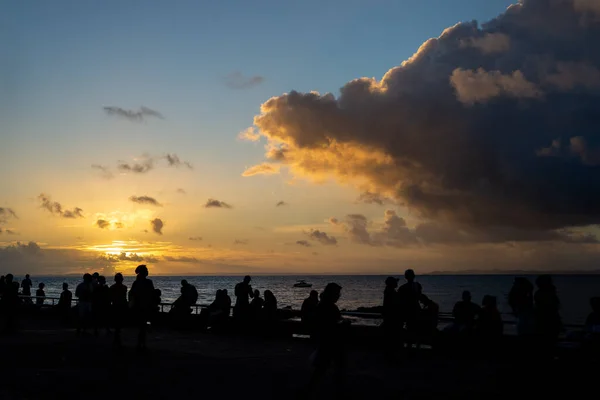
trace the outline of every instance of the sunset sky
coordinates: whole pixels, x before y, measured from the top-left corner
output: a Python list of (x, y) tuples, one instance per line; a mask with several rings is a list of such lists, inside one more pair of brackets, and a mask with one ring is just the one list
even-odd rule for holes
[(126, 272), (145, 262), (154, 274), (347, 273), (374, 274), (397, 273), (411, 266), (420, 272), (470, 270), (598, 270), (600, 249), (596, 235), (600, 217), (600, 6), (599, 0), (517, 0), (273, 1), (53, 1), (5, 1), (0, 17), (0, 273), (67, 274), (85, 271)]

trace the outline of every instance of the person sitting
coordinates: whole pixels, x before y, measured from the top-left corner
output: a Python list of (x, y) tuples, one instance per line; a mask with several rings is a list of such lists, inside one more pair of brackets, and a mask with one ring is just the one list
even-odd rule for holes
[(72, 292), (68, 289), (69, 285), (66, 282), (62, 284), (62, 290), (57, 306), (58, 313), (60, 314), (62, 320), (65, 322), (69, 319), (69, 314), (71, 309), (72, 297)]
[(316, 310), (318, 306), (319, 300), (318, 292), (315, 290), (311, 290), (310, 295), (303, 302), (301, 308), (301, 320), (303, 325), (305, 326), (309, 333), (313, 332)]
[(423, 305), (420, 316), (420, 323), (419, 336), (422, 338), (430, 338), (437, 333), (438, 318), (439, 312), (439, 305), (432, 300), (427, 296), (425, 294), (421, 294), (420, 299), (421, 304)]
[(269, 290), (264, 290), (264, 303), (263, 310), (264, 320), (268, 322), (272, 322), (277, 320), (278, 311), (276, 298), (273, 293)]
[(43, 306), (45, 299), (45, 290), (44, 292), (45, 284), (43, 283), (39, 283), (38, 288), (36, 291), (36, 305), (39, 309)]
[(198, 297), (198, 293), (195, 287), (187, 282), (184, 278), (181, 282), (180, 296), (173, 304), (171, 311), (171, 313), (176, 314), (186, 315), (192, 313), (192, 306), (196, 304)]
[(462, 334), (471, 332), (475, 324), (475, 320), (480, 310), (479, 306), (471, 301), (471, 293), (466, 290), (462, 294), (462, 301), (457, 302), (454, 307), (452, 312), (454, 321), (446, 330), (452, 333)]
[(264, 299), (260, 297), (260, 291), (258, 290), (254, 290), (254, 296), (250, 304), (250, 307), (252, 315), (254, 319), (258, 319), (260, 317), (265, 300)]
[(497, 339), (503, 335), (503, 323), (501, 315), (497, 308), (497, 301), (495, 296), (485, 295), (482, 302), (482, 306), (478, 315), (475, 325), (476, 333), (480, 338), (489, 339)]

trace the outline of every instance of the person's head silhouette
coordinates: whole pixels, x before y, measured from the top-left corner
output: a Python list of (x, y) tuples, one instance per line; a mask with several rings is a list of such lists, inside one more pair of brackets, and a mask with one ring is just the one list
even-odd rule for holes
[(101, 286), (106, 284), (106, 278), (103, 276), (99, 276), (98, 279), (98, 281)]
[(39, 283), (38, 288), (40, 289), (44, 289), (45, 285), (44, 283)]
[(28, 275), (27, 273), (25, 276), (26, 279), (29, 279), (30, 277), (29, 273)]
[(328, 283), (321, 295), (321, 301), (335, 303), (338, 301), (341, 296), (341, 291), (342, 287), (336, 283)]
[(93, 276), (88, 273), (87, 273), (83, 275), (83, 280), (85, 283), (89, 283), (91, 282), (93, 278), (91, 277)]
[(247, 275), (246, 277), (245, 275), (243, 282), (247, 284), (249, 284), (251, 281), (251, 277)]
[(416, 276), (414, 270), (410, 269), (407, 269), (404, 274), (405, 278), (408, 282), (413, 282)]
[(138, 265), (140, 266), (136, 267), (135, 272), (138, 278), (145, 278), (150, 274), (146, 265)]
[(10, 273), (6, 275), (5, 280), (7, 284), (12, 284), (14, 278), (13, 274), (10, 274)]
[(184, 286), (188, 285), (188, 284), (187, 280), (183, 279), (182, 281), (181, 279), (181, 285)]
[(472, 297), (470, 291), (466, 290), (462, 292), (462, 300), (465, 302), (471, 302)]
[(124, 279), (122, 274), (120, 273), (116, 273), (118, 274), (115, 274), (114, 280), (115, 282), (120, 284), (121, 283), (122, 283)]
[(64, 290), (68, 290), (68, 286), (69, 288), (68, 282), (67, 284), (66, 282), (62, 284), (63, 291)]
[(398, 279), (390, 276), (391, 277), (386, 278), (385, 283), (386, 287), (396, 288), (398, 285)]
[(253, 293), (254, 293), (254, 297), (256, 298), (260, 298), (260, 291), (257, 289), (255, 289)]
[(319, 298), (318, 292), (315, 290), (311, 290), (309, 297), (313, 300), (317, 300), (318, 302), (318, 296)]

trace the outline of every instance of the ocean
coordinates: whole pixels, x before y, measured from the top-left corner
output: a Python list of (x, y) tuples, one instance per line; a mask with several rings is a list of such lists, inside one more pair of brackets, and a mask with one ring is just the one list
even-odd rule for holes
[[(338, 304), (341, 310), (354, 310), (360, 307), (379, 306), (382, 302), (385, 276), (367, 276), (363, 275), (349, 276), (286, 276), (253, 276), (251, 285), (262, 292), (267, 289), (271, 290), (277, 298), (279, 307), (290, 306), (294, 309), (299, 309), (303, 301), (312, 289), (320, 291), (330, 282), (336, 282), (342, 286), (342, 296)], [(468, 290), (472, 293), (473, 301), (480, 303), (485, 294), (497, 296), (499, 308), (507, 321), (511, 319), (507, 296), (511, 288), (514, 276), (510, 275), (424, 275), (416, 278), (422, 284), (424, 293), (440, 305), (440, 312), (451, 312), (455, 302), (460, 300), (462, 291)], [(594, 296), (600, 296), (600, 275), (554, 275), (554, 280), (561, 302), (561, 315), (565, 324), (583, 324), (590, 311), (589, 299)], [(157, 288), (162, 290), (162, 302), (172, 302), (180, 295), (180, 279), (186, 279), (197, 288), (199, 295), (198, 304), (208, 304), (214, 300), (216, 289), (227, 289), (234, 303), (233, 289), (236, 283), (242, 281), (242, 276), (150, 276)], [(63, 282), (67, 282), (73, 292), (81, 279), (73, 276), (64, 277), (52, 276), (41, 277), (31, 276), (34, 285), (32, 293), (37, 289), (39, 282), (44, 282), (46, 295), (50, 297), (59, 296)], [(313, 284), (312, 288), (294, 288), (292, 284), (301, 279)], [(129, 288), (135, 277), (125, 276), (125, 283)], [(536, 276), (525, 276), (534, 284)], [(112, 277), (107, 277), (108, 284), (112, 284)], [(404, 283), (401, 277), (400, 284)], [(20, 280), (24, 277), (16, 277)]]

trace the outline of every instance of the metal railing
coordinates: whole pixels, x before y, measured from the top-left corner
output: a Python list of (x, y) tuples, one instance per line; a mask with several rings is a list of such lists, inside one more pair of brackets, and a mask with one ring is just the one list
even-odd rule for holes
[[(56, 305), (60, 299), (59, 297), (51, 297), (47, 296), (41, 297), (35, 296), (19, 295), (19, 298), (32, 300), (32, 304), (35, 304), (37, 299), (44, 299), (42, 306), (48, 307), (52, 307)], [(378, 313), (359, 312), (351, 311), (341, 311), (342, 316), (353, 317), (363, 319), (382, 319), (382, 314)], [(438, 321), (442, 323), (451, 323), (455, 320), (450, 312), (440, 312), (438, 315)], [(193, 314), (200, 314), (201, 310), (209, 307), (209, 304), (195, 304), (190, 305)], [(168, 311), (170, 311), (175, 303), (168, 303), (162, 302), (157, 305), (160, 307), (160, 312), (165, 312), (165, 308), (168, 307)], [(578, 324), (563, 324), (563, 327), (567, 329), (580, 329), (584, 328), (584, 325)], [(300, 317), (300, 310), (290, 309), (281, 309), (290, 312), (296, 316)], [(503, 320), (504, 325), (515, 326), (517, 321)], [(73, 297), (70, 302), (76, 304), (80, 301)], [(46, 304), (45, 301), (51, 301), (51, 304)]]

